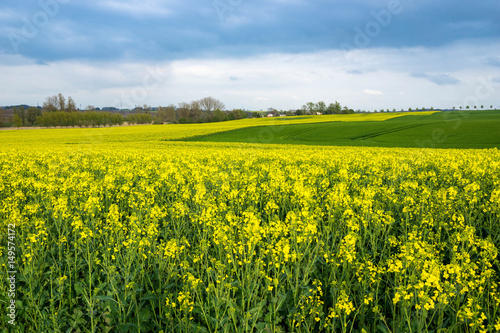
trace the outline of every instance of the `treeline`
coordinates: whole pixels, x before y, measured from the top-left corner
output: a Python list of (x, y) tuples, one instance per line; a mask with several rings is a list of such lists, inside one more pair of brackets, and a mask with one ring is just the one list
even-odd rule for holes
[(108, 126), (121, 125), (126, 122), (130, 124), (152, 124), (155, 118), (150, 114), (137, 114), (133, 113), (124, 117), (123, 115), (118, 113), (98, 111), (70, 112), (59, 111), (51, 112), (45, 112), (41, 113), (35, 118), (26, 116), (26, 114), (32, 114), (32, 112), (22, 112), (25, 110), (16, 110), (13, 121), (15, 127), (28, 126), (57, 127), (57, 126), (88, 127)]
[(224, 103), (219, 100), (212, 97), (206, 97), (189, 103), (183, 102), (176, 107), (172, 105), (165, 107), (158, 107), (154, 112), (150, 106), (136, 107), (133, 112), (124, 116), (122, 112), (96, 112), (94, 107), (88, 106), (86, 112), (82, 112), (76, 109), (76, 104), (71, 97), (67, 99), (61, 94), (46, 98), (42, 109), (36, 108), (20, 109), (15, 112), (15, 117), (14, 122), (15, 126), (33, 126), (35, 125), (47, 127), (56, 126), (94, 126), (119, 125), (125, 122), (132, 124), (191, 123), (216, 122), (246, 118), (246, 114), (243, 110), (220, 111), (225, 108)]
[(182, 124), (189, 123), (197, 123), (218, 122), (242, 119), (247, 117), (247, 115), (243, 110), (237, 109), (230, 111), (222, 111), (218, 108), (213, 111), (203, 111), (199, 109), (184, 106), (176, 108), (175, 106), (171, 105), (166, 107), (159, 107), (156, 112), (155, 123), (178, 123)]
[(122, 114), (112, 112), (94, 111), (85, 111), (67, 112), (63, 111), (45, 112), (37, 108), (32, 107), (27, 109), (14, 109), (13, 126), (20, 127), (24, 126), (28, 127), (32, 126), (53, 127), (61, 126), (84, 127), (106, 126), (121, 125), (125, 122), (132, 124), (150, 124), (154, 121), (154, 117), (150, 113), (138, 114), (132, 113), (124, 117)]
[(196, 100), (189, 103), (185, 102), (179, 103), (178, 106), (170, 105), (166, 107), (159, 107), (156, 111), (155, 117), (156, 115), (155, 123), (195, 123), (218, 122), (232, 120), (242, 119), (247, 117), (247, 115), (242, 109), (235, 109), (231, 111), (222, 111), (225, 107), (224, 103), (219, 100), (212, 97), (206, 97), (199, 100)]
[(5, 111), (4, 109), (0, 107), (0, 127), (3, 127), (5, 122)]
[(295, 115), (312, 114), (352, 114), (356, 112), (352, 109), (351, 109), (346, 106), (342, 107), (340, 103), (336, 101), (327, 105), (324, 101), (321, 101), (316, 103), (312, 102), (309, 102), (302, 106), (302, 108), (296, 111)]
[[(12, 120), (13, 125), (17, 127), (26, 126), (31, 126), (54, 127), (60, 126), (65, 127), (87, 127), (106, 126), (121, 125), (125, 122), (132, 124), (149, 124), (153, 123), (154, 119), (153, 115), (146, 113), (132, 113), (125, 116), (119, 113), (113, 112), (95, 111), (92, 106), (88, 106), (86, 111), (81, 111), (76, 108), (76, 104), (70, 96), (67, 100), (61, 93), (47, 98), (43, 105), (43, 108), (33, 107), (23, 108), (25, 107), (14, 108)], [(2, 112), (0, 112), (0, 126), (2, 119)]]
[(45, 127), (66, 126), (92, 127), (99, 126), (103, 126), (122, 125), (125, 121), (124, 117), (120, 114), (109, 112), (85, 111), (87, 112), (70, 112), (57, 111), (55, 112), (46, 112), (37, 118), (36, 123), (37, 125)]
[(153, 123), (154, 119), (154, 118), (151, 114), (147, 113), (131, 113), (125, 117), (127, 123), (132, 124), (149, 124)]

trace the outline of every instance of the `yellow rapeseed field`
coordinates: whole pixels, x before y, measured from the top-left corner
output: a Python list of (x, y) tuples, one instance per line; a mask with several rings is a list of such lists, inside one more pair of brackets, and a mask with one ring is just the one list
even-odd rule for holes
[[(500, 244), (500, 152), (496, 150), (443, 150), (223, 144), (161, 141), (167, 134), (172, 138), (192, 135), (188, 125), (126, 128), (29, 131), (0, 134), (3, 145), (0, 149), (0, 254), (2, 265), (0, 276), (1, 330), (33, 332), (394, 332), (492, 332), (500, 330), (500, 308), (498, 251)], [(15, 267), (15, 325), (8, 324), (11, 286), (6, 282)]]

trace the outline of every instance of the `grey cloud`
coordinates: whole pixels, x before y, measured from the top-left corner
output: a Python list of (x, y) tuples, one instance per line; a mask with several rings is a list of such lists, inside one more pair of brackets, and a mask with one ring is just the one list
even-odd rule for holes
[[(168, 60), (212, 56), (220, 57), (247, 56), (270, 53), (298, 53), (337, 49), (341, 49), (342, 43), (356, 46), (354, 42), (358, 30), (365, 34), (367, 27), (372, 29), (368, 42), (360, 46), (364, 48), (390, 47), (397, 48), (418, 46), (431, 47), (447, 45), (465, 39), (487, 40), (500, 38), (500, 21), (497, 16), (500, 11), (500, 2), (463, 0), (459, 6), (452, 0), (414, 2), (409, 0), (400, 0), (402, 11), (391, 15), (386, 23), (382, 14), (388, 10), (388, 1), (327, 1), (323, 0), (297, 1), (234, 1), (228, 0), (206, 1), (199, 0), (187, 1), (174, 0), (168, 1), (150, 0), (143, 2), (135, 0), (102, 2), (95, 0), (90, 0), (83, 2), (66, 2), (35, 37), (19, 47), (20, 54), (29, 58), (47, 62), (79, 58), (108, 61), (129, 58), (155, 60)], [(0, 20), (0, 31), (23, 30), (23, 17), (30, 19), (40, 8), (37, 2), (4, 1), (0, 6), (0, 12), (18, 13), (16, 20)], [(0, 52), (9, 53), (11, 49), (8, 38), (0, 39)], [(222, 14), (214, 3), (223, 4), (226, 9)], [(436, 77), (437, 82), (450, 82), (445, 78)], [(134, 13), (135, 6), (142, 6), (138, 13)], [(373, 36), (373, 29), (378, 25), (378, 32)], [(110, 10), (118, 6), (119, 10)]]

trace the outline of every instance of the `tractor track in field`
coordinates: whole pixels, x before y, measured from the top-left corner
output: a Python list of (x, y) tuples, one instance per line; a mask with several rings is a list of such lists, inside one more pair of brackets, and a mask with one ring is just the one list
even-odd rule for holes
[(418, 124), (402, 126), (385, 130), (367, 134), (362, 135), (351, 138), (351, 140), (355, 141), (358, 140), (363, 140), (375, 138), (384, 135), (402, 131), (409, 129), (425, 126), (430, 125), (435, 123), (426, 123), (424, 124)]

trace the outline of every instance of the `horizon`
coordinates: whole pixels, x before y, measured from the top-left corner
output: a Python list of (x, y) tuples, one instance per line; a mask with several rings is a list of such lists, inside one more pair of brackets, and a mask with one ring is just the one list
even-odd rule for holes
[[(356, 109), (348, 108), (356, 113), (378, 113), (387, 112), (394, 113), (409, 112), (444, 111), (495, 111), (500, 110), (500, 107), (480, 105), (482, 106), (474, 106), (443, 108), (426, 107), (402, 109), (389, 108), (373, 109)], [(125, 112), (133, 112), (137, 110), (149, 112), (155, 112), (160, 108), (164, 108), (173, 106), (175, 110), (183, 109), (181, 107), (173, 105), (161, 105), (157, 106), (151, 106), (148, 110), (138, 105), (136, 109), (124, 109), (116, 108), (111, 106), (97, 107), (95, 109), (89, 110), (78, 108), (74, 111), (82, 112), (93, 111)], [(229, 112), (233, 110), (240, 110), (249, 113), (255, 112), (262, 113), (271, 113), (276, 111), (281, 113), (294, 112), (302, 109), (302, 108), (285, 110), (281, 109), (263, 110), (241, 109), (232, 109), (223, 108), (222, 112)], [(25, 110), (29, 108), (35, 108), (43, 110), (43, 107), (38, 105), (37, 106), (25, 104), (18, 104), (16, 105), (0, 105), (0, 109), (6, 110), (12, 110), (16, 108), (24, 108)], [(314, 114), (305, 113), (298, 116), (310, 116)], [(73, 111), (67, 111), (61, 110), (58, 112), (75, 112)]]

